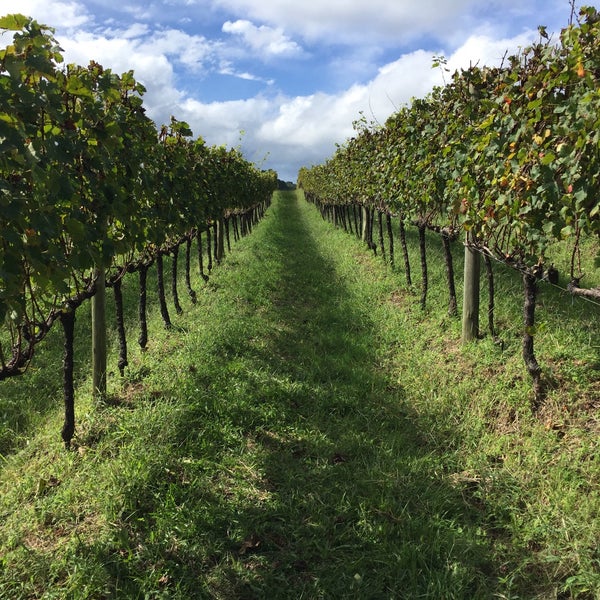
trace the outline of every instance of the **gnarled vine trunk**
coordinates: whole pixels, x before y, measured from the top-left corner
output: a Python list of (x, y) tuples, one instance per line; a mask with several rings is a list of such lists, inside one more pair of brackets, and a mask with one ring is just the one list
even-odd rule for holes
[(387, 262), (387, 258), (386, 253), (384, 242), (383, 223), (383, 216), (382, 212), (378, 209), (378, 231), (379, 245), (381, 250), (381, 254), (384, 262)]
[(220, 217), (219, 219), (215, 221), (215, 257), (217, 265), (221, 263), (224, 257), (225, 251), (225, 231), (224, 218)]
[(368, 209), (369, 215), (368, 241), (368, 245), (371, 250), (373, 250), (374, 254), (377, 255), (377, 246), (373, 240), (373, 235), (375, 216), (375, 210), (375, 208)]
[(187, 290), (192, 304), (196, 304), (197, 300), (197, 296), (191, 285), (191, 261), (192, 239), (192, 235), (188, 235), (186, 242), (185, 269), (185, 281)]
[(227, 217), (224, 221), (226, 238), (227, 248), (228, 252), (231, 253), (230, 229), (230, 217)]
[(212, 248), (212, 226), (208, 225), (206, 230), (207, 244), (207, 258), (208, 262), (207, 266), (209, 273), (211, 272), (213, 267)]
[(488, 284), (488, 331), (494, 340), (496, 338), (495, 321), (494, 315), (495, 309), (495, 287), (494, 276), (491, 259), (488, 254), (484, 254), (484, 261)]
[(422, 278), (422, 284), (421, 305), (422, 309), (426, 309), (426, 302), (428, 290), (428, 274), (426, 252), (426, 230), (424, 224), (419, 224), (418, 228), (419, 234), (419, 242), (421, 266)]
[(448, 316), (457, 316), (457, 302), (452, 254), (451, 249), (451, 245), (449, 236), (447, 232), (443, 231), (442, 234), (442, 240), (446, 270), (448, 288), (449, 293)]
[(149, 265), (142, 265), (139, 270), (139, 306), (138, 310), (140, 327), (140, 333), (138, 338), (138, 342), (142, 350), (146, 350), (148, 339), (147, 316), (147, 276)]
[(74, 334), (75, 314), (74, 310), (68, 309), (61, 314), (60, 319), (64, 334), (63, 380), (64, 400), (64, 421), (61, 435), (67, 449), (69, 449), (75, 430), (74, 388), (73, 380), (74, 362)]
[(183, 311), (179, 301), (178, 290), (178, 270), (179, 248), (179, 244), (176, 244), (172, 251), (173, 255), (171, 277), (171, 286), (174, 306), (177, 314), (181, 315)]
[(171, 329), (172, 325), (170, 318), (166, 301), (164, 282), (164, 272), (163, 255), (159, 250), (156, 257), (157, 275), (158, 297), (161, 316), (164, 324), (167, 329)]
[(220, 264), (222, 257), (220, 253), (220, 241), (219, 220), (215, 219), (213, 226), (213, 253), (214, 261), (216, 265)]
[(401, 216), (399, 222), (399, 234), (403, 255), (407, 285), (412, 286), (411, 270), (408, 249), (406, 237), (406, 232), (404, 222)]
[(394, 242), (392, 224), (392, 220), (391, 216), (388, 211), (386, 214), (386, 224), (389, 243), (389, 261), (392, 268), (394, 268), (395, 264), (394, 247)]
[(204, 271), (203, 251), (202, 234), (200, 228), (197, 233), (197, 246), (198, 256), (199, 272), (203, 280), (206, 282), (209, 278)]
[(117, 329), (119, 344), (119, 350), (118, 367), (121, 375), (123, 378), (125, 368), (128, 364), (126, 335), (124, 323), (123, 297), (122, 294), (122, 283), (121, 279), (117, 279), (113, 285), (113, 291), (115, 302), (115, 306)]
[(534, 350), (535, 314), (537, 291), (537, 278), (529, 272), (525, 272), (523, 276), (524, 290), (524, 331), (522, 343), (523, 358), (527, 369), (533, 381), (534, 400), (533, 405), (534, 410), (538, 408), (543, 400), (542, 370), (537, 361)]

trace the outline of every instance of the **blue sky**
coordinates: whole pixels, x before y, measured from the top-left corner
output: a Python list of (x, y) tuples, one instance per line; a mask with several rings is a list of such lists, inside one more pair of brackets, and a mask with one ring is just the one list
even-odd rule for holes
[(0, 13), (21, 12), (55, 28), (67, 62), (85, 65), (92, 59), (119, 73), (131, 69), (147, 89), (144, 101), (150, 117), (160, 126), (174, 116), (191, 124), (195, 136), (202, 136), (208, 143), (240, 146), (246, 157), (262, 168), (274, 168), (282, 179), (295, 181), (299, 167), (323, 162), (353, 132), (351, 123), (363, 113), (367, 119), (383, 123), (397, 108), (442, 83), (442, 71), (431, 68), (433, 55), (445, 55), (452, 70), (472, 64), (498, 64), (506, 51), (512, 52), (538, 38), (537, 25), (544, 25), (555, 33), (568, 23), (571, 10), (568, 0), (293, 0), (0, 0)]

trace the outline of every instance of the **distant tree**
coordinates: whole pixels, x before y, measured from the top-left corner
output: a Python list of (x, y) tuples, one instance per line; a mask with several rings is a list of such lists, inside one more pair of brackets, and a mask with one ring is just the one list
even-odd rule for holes
[(296, 189), (296, 184), (292, 182), (286, 182), (279, 179), (277, 181), (278, 189), (287, 191)]

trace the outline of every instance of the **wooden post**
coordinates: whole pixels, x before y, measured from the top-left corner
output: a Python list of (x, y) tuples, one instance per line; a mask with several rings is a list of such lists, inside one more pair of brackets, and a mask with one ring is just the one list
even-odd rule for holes
[(465, 245), (464, 272), (463, 318), (462, 319), (462, 338), (463, 344), (478, 338), (479, 332), (479, 301), (480, 279), (480, 253), (468, 246), (468, 236)]
[(221, 216), (216, 222), (216, 250), (215, 259), (217, 264), (220, 264), (224, 256), (224, 249), (225, 225), (224, 218)]
[(104, 267), (97, 267), (95, 271), (96, 279), (96, 291), (91, 300), (92, 332), (93, 385), (93, 398), (96, 400), (103, 398), (106, 394), (107, 347), (106, 346), (106, 317), (105, 313), (106, 299), (105, 272)]
[(362, 207), (362, 213), (363, 217), (362, 222), (362, 231), (361, 238), (363, 242), (368, 242), (369, 238), (370, 218), (370, 213), (368, 208), (365, 204)]

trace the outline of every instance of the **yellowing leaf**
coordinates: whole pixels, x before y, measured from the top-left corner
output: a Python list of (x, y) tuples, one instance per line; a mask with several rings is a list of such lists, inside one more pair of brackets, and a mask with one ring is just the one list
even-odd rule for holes
[(0, 28), (3, 29), (15, 31), (21, 30), (31, 19), (21, 14), (10, 14), (0, 18)]

